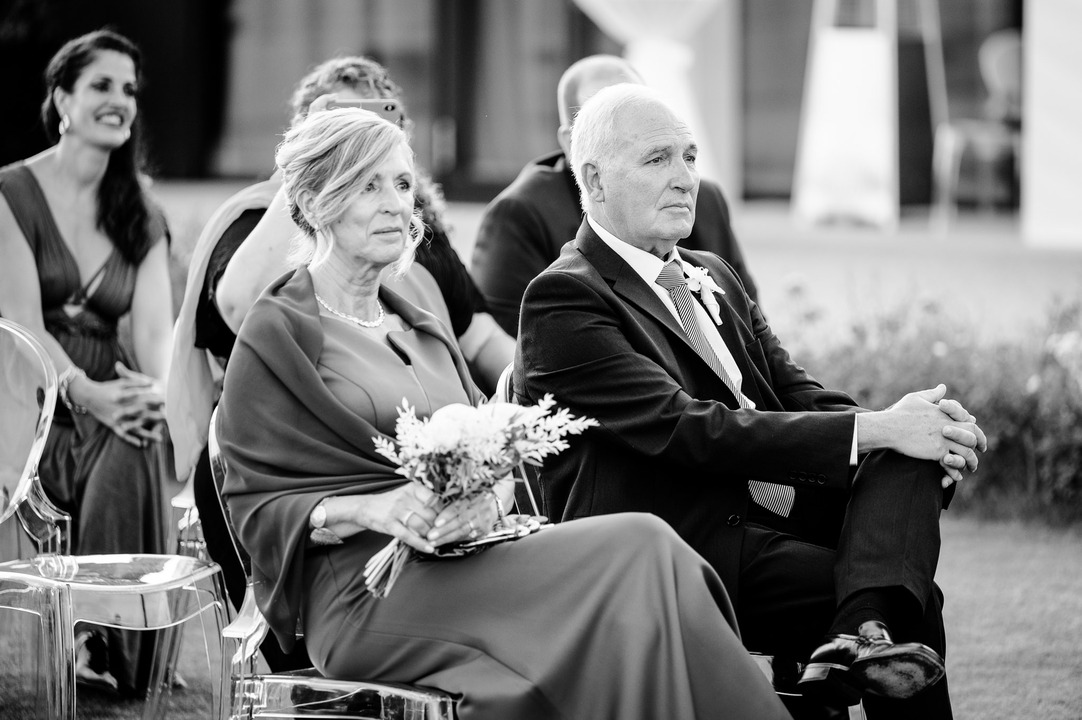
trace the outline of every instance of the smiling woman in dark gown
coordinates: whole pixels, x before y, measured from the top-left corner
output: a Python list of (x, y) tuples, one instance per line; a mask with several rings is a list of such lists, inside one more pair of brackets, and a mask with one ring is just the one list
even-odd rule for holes
[[(29, 328), (45, 344), (60, 377), (61, 397), (40, 466), (41, 481), (52, 502), (73, 516), (72, 551), (78, 554), (161, 553), (165, 543), (163, 494), (162, 393), (159, 384), (168, 366), (171, 316), (165, 220), (143, 193), (138, 172), (138, 128), (136, 120), (140, 62), (139, 51), (124, 37), (101, 30), (68, 42), (54, 57), (45, 75), (48, 92), (42, 111), (46, 130), (59, 136), (56, 146), (0, 172), (0, 314)], [(81, 626), (77, 635), (77, 677), (111, 685), (127, 695), (143, 695), (148, 679), (153, 635)], [(122, 346), (118, 337), (118, 319), (130, 313), (134, 354)]]

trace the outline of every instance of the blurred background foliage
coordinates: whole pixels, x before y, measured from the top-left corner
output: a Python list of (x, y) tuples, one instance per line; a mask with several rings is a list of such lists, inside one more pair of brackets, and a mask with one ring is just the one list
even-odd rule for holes
[(984, 518), (1042, 520), (1056, 525), (1082, 522), (1082, 331), (1082, 302), (1053, 301), (1042, 324), (1026, 329), (1022, 340), (987, 339), (934, 298), (919, 298), (884, 309), (872, 309), (858, 316), (839, 335), (828, 312), (815, 305), (804, 287), (798, 284), (789, 287), (788, 302), (774, 311), (794, 315), (785, 321), (792, 335), (782, 339), (791, 352), (823, 385), (846, 390), (863, 408), (883, 409), (908, 392), (945, 382), (950, 397), (960, 400), (987, 433), (990, 445), (977, 470), (960, 484), (950, 511), (968, 513)]

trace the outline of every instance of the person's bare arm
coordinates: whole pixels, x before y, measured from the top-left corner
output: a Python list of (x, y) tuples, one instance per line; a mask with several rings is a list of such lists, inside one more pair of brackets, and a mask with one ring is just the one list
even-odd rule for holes
[(215, 291), (216, 302), (221, 316), (232, 331), (237, 333), (244, 318), (263, 289), (271, 282), (287, 270), (286, 257), (294, 235), (299, 231), (289, 215), (284, 191), (279, 189), (261, 220), (237, 250), (227, 265)]
[(163, 238), (151, 247), (137, 270), (131, 312), (133, 349), (140, 372), (161, 382), (165, 378), (171, 354), (172, 334), (172, 302), (168, 264), (168, 243)]
[(515, 340), (498, 325), (492, 315), (485, 313), (475, 313), (467, 330), (457, 339), (463, 355), (474, 371), (474, 375), (486, 393), (491, 392), (505, 367), (513, 360), (515, 349)]

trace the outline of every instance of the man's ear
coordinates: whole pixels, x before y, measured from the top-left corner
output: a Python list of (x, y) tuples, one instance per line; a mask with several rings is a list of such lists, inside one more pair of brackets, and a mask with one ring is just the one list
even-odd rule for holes
[(604, 189), (599, 169), (595, 163), (585, 163), (582, 168), (581, 175), (587, 196), (595, 203), (604, 203)]

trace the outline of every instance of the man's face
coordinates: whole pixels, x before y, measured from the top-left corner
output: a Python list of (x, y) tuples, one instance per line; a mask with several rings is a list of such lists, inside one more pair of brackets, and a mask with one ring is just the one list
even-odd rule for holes
[(616, 124), (616, 148), (612, 157), (602, 162), (600, 170), (600, 221), (621, 240), (659, 256), (666, 254), (676, 242), (690, 235), (695, 217), (695, 206), (700, 177), (696, 168), (697, 146), (689, 128), (664, 105), (657, 101), (628, 107), (618, 116)]

